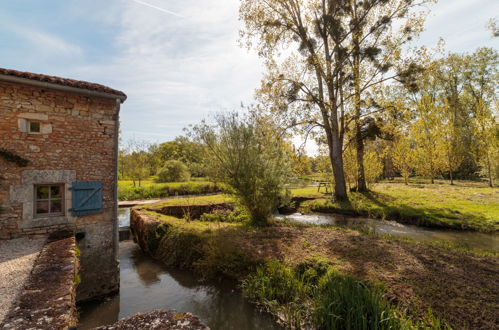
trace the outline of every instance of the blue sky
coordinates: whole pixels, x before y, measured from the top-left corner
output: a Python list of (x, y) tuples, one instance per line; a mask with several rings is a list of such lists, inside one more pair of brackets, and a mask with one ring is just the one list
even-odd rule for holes
[[(241, 103), (251, 103), (254, 90), (259, 84), (262, 72), (261, 60), (255, 54), (239, 47), (237, 42), (240, 25), (238, 18), (238, 0), (44, 0), (0, 0), (0, 67), (60, 76), (100, 83), (124, 91), (129, 97), (122, 107), (121, 118), (124, 139), (134, 138), (158, 142), (169, 140), (181, 134), (184, 127), (198, 122), (213, 112), (238, 108)], [(487, 46), (499, 49), (499, 38), (493, 39), (485, 26), (490, 18), (499, 19), (499, 0), (441, 0), (433, 8), (426, 25), (426, 30), (416, 44), (434, 47), (440, 37), (444, 38), (447, 51), (471, 52), (478, 47)]]

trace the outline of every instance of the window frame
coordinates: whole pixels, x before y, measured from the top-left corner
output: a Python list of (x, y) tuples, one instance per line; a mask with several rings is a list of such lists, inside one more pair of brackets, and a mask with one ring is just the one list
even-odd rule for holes
[[(34, 184), (34, 193), (33, 214), (34, 218), (53, 217), (65, 216), (66, 212), (65, 207), (65, 183), (50, 183), (46, 184)], [(48, 202), (48, 213), (37, 213), (37, 206), (38, 202), (44, 202), (44, 201)], [(39, 199), (37, 196), (38, 188), (41, 187), (48, 187), (48, 198), (43, 198)], [(60, 200), (61, 202), (61, 212), (51, 212), (51, 207), (52, 203), (50, 202)], [(52, 198), (51, 194), (52, 189), (50, 188), (55, 186), (59, 187), (60, 191), (60, 197), (56, 198)]]
[[(27, 120), (27, 132), (30, 134), (41, 134), (41, 127), (42, 125), (40, 121), (32, 120)], [(38, 131), (33, 131), (31, 125), (34, 123), (38, 124)]]

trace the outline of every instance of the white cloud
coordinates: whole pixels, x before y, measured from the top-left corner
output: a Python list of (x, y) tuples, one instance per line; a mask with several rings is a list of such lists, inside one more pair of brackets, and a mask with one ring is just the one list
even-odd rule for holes
[(82, 48), (76, 44), (68, 41), (56, 35), (33, 28), (11, 24), (2, 24), (4, 29), (10, 30), (10, 31), (26, 41), (30, 46), (32, 52), (37, 54), (37, 56), (48, 56), (56, 54), (62, 57), (80, 57), (84, 54)]
[(141, 135), (149, 134), (153, 141), (159, 136), (172, 138), (182, 133), (182, 128), (188, 125), (197, 123), (211, 112), (223, 109), (236, 109), (243, 100), (246, 104), (251, 102), (254, 89), (258, 86), (261, 75), (259, 58), (238, 47), (237, 42), (239, 26), (238, 15), (238, 1), (230, 0), (209, 0), (201, 2), (194, 0), (172, 3), (171, 11), (189, 13), (183, 19), (141, 6), (137, 6), (132, 1), (118, 2), (122, 9), (119, 18), (113, 18), (114, 25), (118, 19), (119, 30), (115, 40), (119, 53), (103, 63), (81, 67), (79, 75), (100, 82), (106, 83), (127, 93), (128, 99), (122, 108), (122, 125), (125, 138), (133, 131)]

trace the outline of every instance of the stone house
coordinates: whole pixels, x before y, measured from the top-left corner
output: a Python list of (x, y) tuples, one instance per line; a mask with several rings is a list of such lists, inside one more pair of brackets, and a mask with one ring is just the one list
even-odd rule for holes
[(117, 162), (119, 117), (120, 105), (127, 99), (124, 93), (99, 84), (0, 68), (0, 240), (30, 235), (46, 234), (56, 230), (69, 229), (75, 233), (80, 251), (81, 281), (78, 290), (78, 300), (84, 300), (119, 290), (119, 271), (117, 257), (118, 242), (117, 199)]

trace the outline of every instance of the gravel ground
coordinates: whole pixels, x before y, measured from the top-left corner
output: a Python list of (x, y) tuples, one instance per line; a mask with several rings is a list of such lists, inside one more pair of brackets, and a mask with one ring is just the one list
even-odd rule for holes
[(2, 322), (12, 304), (23, 287), (26, 280), (31, 271), (33, 265), (46, 240), (46, 236), (41, 238), (24, 238), (9, 240), (0, 240), (0, 324)]

